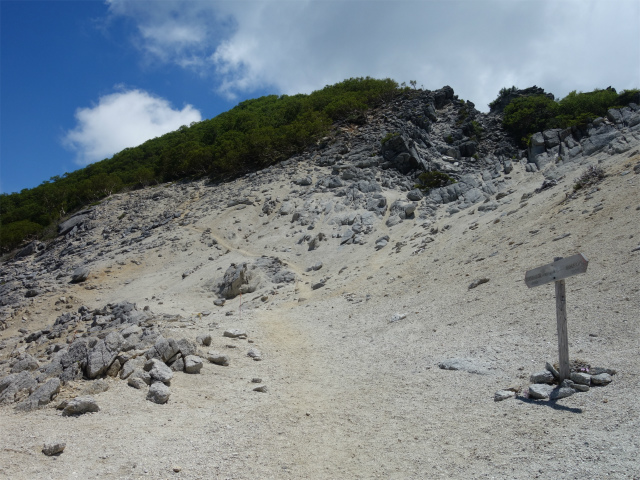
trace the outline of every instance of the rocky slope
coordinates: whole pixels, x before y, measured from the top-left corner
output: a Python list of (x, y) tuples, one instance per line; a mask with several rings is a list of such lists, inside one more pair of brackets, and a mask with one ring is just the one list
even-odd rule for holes
[[(636, 105), (613, 111), (584, 130), (550, 130), (534, 136), (530, 151), (519, 151), (501, 130), (499, 114), (484, 115), (447, 87), (434, 92), (416, 92), (370, 113), (363, 125), (342, 125), (306, 154), (228, 183), (212, 185), (203, 181), (168, 184), (114, 196), (60, 224), (58, 239), (48, 244), (33, 243), (1, 266), (0, 413), (4, 439), (0, 448), (0, 473), (11, 478), (139, 477), (220, 478), (572, 478), (638, 478), (638, 325), (640, 112)], [(531, 388), (529, 376), (557, 358), (553, 287), (525, 288), (524, 271), (581, 251), (590, 259), (588, 273), (568, 279), (570, 349), (576, 373), (614, 374), (612, 383), (558, 400), (531, 400), (527, 389), (553, 395), (553, 388)], [(426, 192), (415, 187), (422, 171), (443, 171), (458, 182)], [(592, 165), (608, 175), (599, 182), (574, 192), (575, 181)], [(534, 383), (555, 382), (547, 373)], [(508, 401), (493, 401), (500, 389)], [(567, 395), (584, 389), (567, 385)]]

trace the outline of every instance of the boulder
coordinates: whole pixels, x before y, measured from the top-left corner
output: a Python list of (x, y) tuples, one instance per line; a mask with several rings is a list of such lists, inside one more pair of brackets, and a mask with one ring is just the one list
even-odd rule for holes
[(63, 416), (79, 415), (83, 414), (88, 413), (98, 412), (100, 409), (94, 397), (92, 396), (80, 396), (73, 399), (69, 400), (63, 410)]
[(239, 295), (254, 292), (258, 285), (258, 280), (249, 269), (247, 263), (243, 263), (239, 264), (231, 264), (228, 268), (219, 287), (220, 293), (224, 298), (229, 299), (234, 298)]
[(228, 366), (230, 361), (229, 355), (225, 355), (215, 351), (210, 351), (207, 355), (207, 360), (212, 363), (223, 366)]
[(147, 351), (145, 355), (149, 359), (157, 358), (165, 362), (172, 358), (175, 354), (179, 352), (179, 348), (178, 344), (173, 338), (166, 339), (160, 335), (156, 340), (155, 344)]
[(66, 442), (54, 441), (49, 441), (44, 444), (42, 449), (42, 453), (48, 456), (52, 456), (61, 454), (64, 450), (66, 446)]
[(601, 386), (608, 385), (612, 380), (612, 376), (607, 373), (599, 373), (601, 374), (591, 376), (591, 382), (593, 385), (597, 385)]
[(531, 384), (529, 387), (529, 397), (535, 399), (548, 399), (554, 389), (553, 385), (545, 384)]
[(200, 373), (200, 371), (203, 367), (203, 363), (202, 359), (198, 356), (194, 355), (189, 355), (185, 357), (184, 364), (184, 369), (185, 373), (194, 374)]
[(570, 376), (570, 378), (575, 384), (584, 385), (590, 385), (591, 381), (591, 377), (589, 374), (578, 372), (572, 372)]
[(205, 335), (201, 335), (196, 338), (196, 342), (201, 345), (206, 346), (210, 346), (212, 341), (212, 336), (209, 334)]
[(494, 395), (494, 400), (495, 402), (502, 401), (515, 396), (515, 392), (511, 390), (498, 390)]
[(37, 252), (42, 250), (45, 248), (45, 244), (36, 240), (30, 243), (26, 246), (20, 250), (16, 254), (14, 258), (17, 259), (23, 258), (27, 256), (32, 255)]
[(170, 388), (163, 383), (158, 381), (153, 383), (149, 389), (146, 399), (150, 401), (157, 404), (166, 404), (170, 396)]
[(0, 380), (0, 404), (7, 403), (12, 403), (18, 399), (32, 393), (38, 388), (37, 380), (32, 377), (30, 373), (26, 371), (22, 371), (22, 372), (9, 375)]
[(58, 225), (58, 235), (64, 235), (71, 231), (74, 227), (78, 227), (80, 226), (89, 220), (89, 216), (86, 214), (78, 214)]
[(37, 360), (32, 356), (28, 354), (25, 354), (24, 358), (15, 363), (11, 369), (9, 373), (19, 373), (23, 371), (30, 371), (37, 370), (39, 367)]
[(46, 405), (59, 393), (61, 385), (59, 378), (52, 378), (38, 388), (26, 399), (16, 405), (15, 409), (22, 411), (30, 411)]
[(554, 375), (548, 370), (543, 370), (535, 373), (530, 376), (530, 382), (536, 384), (542, 383), (549, 384), (554, 383), (555, 379)]
[(152, 359), (145, 364), (145, 370), (148, 371), (153, 381), (159, 381), (164, 383), (169, 382), (173, 377), (173, 371), (163, 362), (157, 359)]
[(125, 342), (124, 338), (117, 332), (112, 332), (103, 340), (99, 340), (91, 350), (87, 353), (87, 363), (85, 369), (86, 376), (90, 379), (96, 378), (106, 372), (115, 360), (120, 350), (120, 348)]
[(247, 334), (246, 331), (238, 329), (229, 329), (225, 331), (224, 331), (223, 335), (224, 337), (235, 338), (247, 338)]
[(80, 283), (86, 281), (90, 273), (90, 271), (89, 267), (84, 266), (80, 266), (74, 270), (72, 274), (71, 283)]

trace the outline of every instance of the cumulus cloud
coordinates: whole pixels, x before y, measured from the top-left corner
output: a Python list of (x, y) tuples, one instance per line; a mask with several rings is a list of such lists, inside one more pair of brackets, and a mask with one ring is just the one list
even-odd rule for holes
[(381, 1), (353, 0), (338, 2), (305, 0), (291, 1), (273, 0), (230, 2), (193, 2), (182, 0), (157, 1), (158, 8), (148, 8), (148, 3), (123, 0), (110, 0), (111, 14), (125, 16), (137, 22), (139, 48), (158, 59), (195, 69), (201, 74), (210, 74), (218, 92), (228, 97), (265, 88), (288, 94), (311, 91), (353, 76), (391, 77), (401, 82), (415, 80), (426, 88), (435, 89), (449, 83), (461, 97), (472, 100), (482, 109), (494, 98), (501, 87), (515, 85), (525, 87), (536, 84), (562, 97), (572, 89), (585, 90), (612, 85), (618, 88), (632, 88), (640, 85), (640, 3), (635, 0), (564, 0), (519, 1), (515, 0)]
[(181, 110), (173, 109), (168, 101), (141, 90), (135, 89), (121, 91), (100, 97), (98, 103), (91, 107), (77, 109), (75, 113), (77, 126), (64, 135), (63, 144), (77, 154), (76, 160), (78, 164), (84, 165), (110, 157), (125, 148), (137, 146), (149, 139), (159, 136), (202, 119), (199, 111), (190, 105), (186, 105)]

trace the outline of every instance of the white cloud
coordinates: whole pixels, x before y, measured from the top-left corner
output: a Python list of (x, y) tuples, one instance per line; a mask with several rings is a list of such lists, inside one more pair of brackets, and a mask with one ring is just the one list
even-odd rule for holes
[(137, 146), (149, 139), (157, 137), (191, 123), (201, 121), (201, 113), (191, 105), (184, 106), (182, 110), (174, 110), (167, 100), (152, 95), (142, 90), (135, 89), (118, 92), (100, 97), (97, 104), (91, 107), (78, 109), (75, 113), (77, 123), (76, 127), (65, 134), (63, 144), (77, 153), (76, 160), (78, 164), (84, 165), (110, 157), (125, 148)]
[(126, 0), (109, 0), (111, 13), (133, 19), (138, 26), (140, 48), (157, 59), (197, 70), (199, 74), (210, 74), (218, 92), (227, 96), (268, 88), (287, 94), (311, 91), (353, 76), (391, 77), (401, 82), (415, 80), (426, 88), (435, 89), (449, 83), (461, 97), (472, 100), (483, 110), (502, 87), (514, 84), (523, 88), (535, 84), (562, 97), (572, 90), (590, 90), (596, 87), (632, 88), (640, 85), (640, 3), (635, 0), (484, 0), (480, 1), (460, 0), (436, 1), (370, 0), (331, 1), (309, 0), (287, 1), (277, 0), (218, 2), (162, 0), (149, 7), (149, 3)]

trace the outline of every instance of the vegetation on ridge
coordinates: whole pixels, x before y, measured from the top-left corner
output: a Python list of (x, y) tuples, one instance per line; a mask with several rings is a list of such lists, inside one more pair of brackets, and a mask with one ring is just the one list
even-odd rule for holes
[[(503, 127), (521, 146), (526, 147), (532, 134), (548, 129), (556, 128), (583, 127), (596, 118), (605, 116), (610, 108), (620, 108), (628, 105), (632, 102), (638, 103), (640, 99), (640, 90), (636, 89), (623, 91), (619, 95), (614, 88), (609, 87), (605, 89), (597, 89), (591, 92), (579, 93), (573, 91), (557, 102), (545, 94), (519, 97), (512, 100), (504, 109)], [(513, 93), (515, 86), (510, 89), (502, 89), (498, 97), (493, 103), (497, 102), (501, 95)]]
[(392, 79), (377, 79), (367, 78), (352, 78), (309, 94), (267, 96), (242, 102), (232, 109), (213, 118), (195, 123), (146, 142), (140, 146), (123, 150), (112, 157), (73, 172), (51, 178), (37, 187), (16, 193), (0, 195), (0, 252), (6, 252), (20, 245), (24, 240), (53, 235), (57, 221), (69, 213), (119, 191), (186, 178), (208, 177), (213, 180), (223, 180), (274, 164), (302, 152), (328, 132), (334, 122), (362, 122), (365, 111), (389, 100), (404, 90)]

